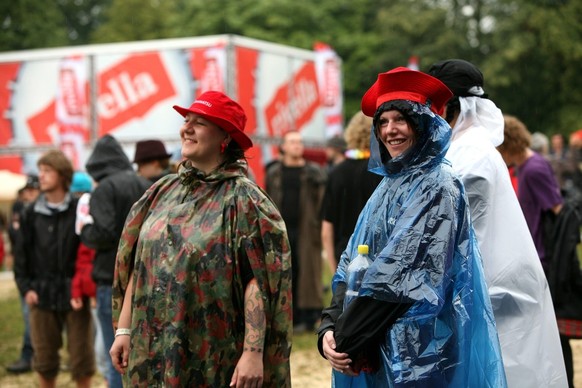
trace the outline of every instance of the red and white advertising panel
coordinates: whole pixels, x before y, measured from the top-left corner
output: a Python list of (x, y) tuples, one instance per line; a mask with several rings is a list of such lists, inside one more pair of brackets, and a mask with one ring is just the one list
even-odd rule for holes
[(89, 139), (89, 114), (88, 97), (87, 64), (84, 57), (72, 57), (63, 59), (60, 64), (60, 69), (58, 77), (58, 87), (56, 92), (55, 111), (55, 116), (58, 127), (58, 143), (63, 151), (73, 163), (74, 168), (78, 170), (83, 168), (82, 164), (85, 157), (85, 145)]
[[(59, 57), (43, 60), (31, 60), (23, 61), (20, 67), (10, 95), (10, 115), (13, 132), (10, 141), (11, 147), (32, 147), (30, 152), (25, 152), (21, 158), (22, 169), (20, 173), (32, 173), (37, 171), (36, 162), (42, 151), (34, 147), (60, 147), (60, 129), (57, 120), (57, 98), (61, 99), (60, 107), (66, 110), (64, 106), (66, 99), (71, 98), (71, 104), (76, 104), (70, 96), (65, 97), (65, 93), (59, 92), (61, 81), (70, 82), (65, 80), (66, 76), (61, 80), (61, 73), (64, 57)], [(77, 115), (78, 111), (71, 105), (71, 115)], [(73, 95), (77, 92), (69, 90)], [(67, 119), (62, 114), (61, 118)], [(0, 165), (0, 169), (4, 167)]]
[(217, 91), (226, 92), (226, 50), (225, 45), (221, 43), (212, 47), (193, 48), (190, 52), (190, 63), (192, 76), (196, 83), (196, 97), (207, 91)]
[[(236, 47), (236, 80), (237, 94), (236, 98), (244, 110), (247, 116), (247, 120), (245, 132), (252, 137), (257, 133), (257, 108), (255, 99), (257, 66), (259, 56), (259, 52), (253, 49), (242, 47)], [(259, 185), (263, 186), (264, 182), (264, 166), (265, 162), (260, 144), (255, 141), (254, 147), (247, 151), (247, 159), (249, 163), (249, 167), (255, 180)]]
[[(110, 132), (121, 141), (136, 141), (143, 138), (177, 138), (180, 118), (175, 118), (173, 127), (168, 125), (168, 117), (174, 117), (171, 103), (179, 94), (172, 78), (185, 85), (188, 78), (184, 68), (176, 77), (171, 77), (171, 71), (179, 70), (179, 66), (167, 66), (167, 63), (182, 63), (174, 59), (182, 54), (177, 50), (173, 52), (130, 53), (115, 55), (96, 56), (96, 100), (91, 102), (89, 90), (88, 59), (80, 56), (25, 62), (21, 67), (13, 88), (9, 93), (12, 136), (6, 143), (33, 149), (21, 158), (20, 172), (35, 172), (39, 152), (34, 152), (34, 146), (42, 147), (59, 146), (72, 160), (76, 169), (82, 170), (90, 149), (90, 141)], [(89, 122), (91, 103), (97, 116), (97, 130), (92, 137)], [(162, 104), (167, 114), (158, 115)], [(0, 169), (8, 168), (1, 158)], [(188, 94), (187, 87), (183, 87), (182, 94)]]
[(317, 77), (321, 102), (325, 110), (326, 132), (326, 137), (332, 137), (335, 135), (340, 135), (343, 131), (343, 103), (341, 69), (341, 62), (339, 57), (331, 47), (323, 43), (319, 42), (314, 45), (316, 56), (315, 64), (316, 62)]
[[(11, 118), (12, 114), (11, 107), (11, 98), (12, 92), (21, 63), (5, 63), (0, 65), (0, 114), (0, 142), (0, 147), (7, 148), (14, 136), (14, 130)], [(22, 169), (22, 159), (17, 155), (6, 154), (0, 156), (0, 170), (4, 169), (16, 173), (20, 173)]]
[[(52, 56), (49, 48), (44, 57), (34, 56), (10, 63), (0, 54), (0, 144), (0, 168), (25, 173), (36, 171), (36, 161), (41, 151), (50, 146), (59, 146), (71, 157), (77, 169), (82, 169), (94, 141), (105, 134), (112, 134), (122, 143), (129, 157), (133, 158), (134, 142), (144, 139), (159, 139), (165, 142), (169, 151), (179, 155), (179, 129), (183, 120), (171, 107), (175, 104), (188, 107), (203, 91), (218, 90), (227, 93), (242, 105), (247, 115), (246, 131), (254, 140), (255, 145), (247, 154), (253, 177), (262, 185), (264, 178), (264, 165), (274, 157), (280, 136), (288, 130), (299, 130), (307, 143), (323, 144), (327, 135), (336, 131), (335, 126), (341, 125), (341, 88), (339, 64), (326, 50), (323, 73), (315, 52), (249, 39), (225, 35), (201, 39), (142, 42), (102, 46), (96, 45), (78, 49), (63, 49)], [(20, 148), (19, 156), (9, 154), (6, 147)]]
[(413, 55), (409, 57), (409, 58), (407, 66), (408, 68), (414, 70), (419, 71), (419, 60), (418, 56)]
[[(124, 57), (119, 61), (99, 72), (98, 77), (98, 93), (97, 102), (99, 121), (99, 136), (121, 130), (127, 124), (133, 121), (143, 120), (156, 105), (176, 95), (174, 85), (161, 57), (161, 53), (130, 54)], [(148, 136), (143, 131), (136, 136)]]
[(297, 130), (301, 131), (306, 124), (313, 118), (314, 112), (320, 107), (314, 63), (310, 62), (306, 62), (293, 74), (291, 78), (277, 88), (265, 110), (268, 131), (270, 135), (278, 137), (292, 130)]

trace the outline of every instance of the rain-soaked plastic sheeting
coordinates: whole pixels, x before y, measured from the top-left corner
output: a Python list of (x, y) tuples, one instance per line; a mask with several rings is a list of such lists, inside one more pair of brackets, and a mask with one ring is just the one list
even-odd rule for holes
[(334, 292), (338, 282), (345, 282), (347, 267), (351, 258), (356, 256), (358, 244), (367, 244), (373, 261), (363, 280), (359, 295), (394, 303), (403, 302), (414, 304), (388, 331), (381, 346), (381, 368), (375, 373), (352, 378), (333, 372), (332, 386), (338, 387), (506, 387), (506, 383), (497, 333), (484, 278), (481, 259), (469, 218), (467, 202), (462, 184), (454, 175), (449, 163), (443, 159), (450, 143), (450, 129), (446, 122), (431, 112), (427, 107), (417, 103), (397, 101), (387, 104), (386, 109), (397, 109), (413, 118), (416, 125), (420, 128), (418, 139), (409, 151), (392, 160), (383, 152), (372, 134), (370, 169), (385, 176), (363, 210), (332, 281)]
[(461, 111), (452, 131), (452, 142), (446, 156), (464, 183), (471, 210), (471, 217), (482, 257), (484, 270), (500, 342), (508, 386), (512, 388), (562, 388), (568, 386), (554, 307), (544, 272), (521, 208), (511, 184), (506, 165), (495, 147), (503, 142), (504, 122), (502, 113), (491, 100), (475, 97), (459, 97)]

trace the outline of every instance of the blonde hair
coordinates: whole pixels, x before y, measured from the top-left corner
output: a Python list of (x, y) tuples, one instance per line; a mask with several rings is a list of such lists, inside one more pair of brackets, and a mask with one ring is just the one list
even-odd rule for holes
[(510, 155), (515, 155), (523, 153), (531, 144), (531, 135), (524, 123), (514, 116), (508, 115), (504, 115), (504, 142), (496, 148), (501, 152), (504, 152)]
[(371, 129), (373, 121), (371, 117), (366, 116), (362, 111), (359, 111), (352, 116), (345, 130), (344, 137), (349, 149), (369, 150), (370, 144)]

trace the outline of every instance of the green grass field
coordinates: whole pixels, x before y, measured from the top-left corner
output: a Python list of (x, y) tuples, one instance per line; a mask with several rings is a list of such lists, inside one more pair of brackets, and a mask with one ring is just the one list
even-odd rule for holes
[(19, 299), (15, 290), (8, 290), (9, 294), (5, 296), (0, 296), (0, 364), (3, 368), (0, 368), (0, 379), (7, 374), (5, 366), (17, 360), (20, 355), (20, 351), (22, 343), (23, 322), (21, 312)]

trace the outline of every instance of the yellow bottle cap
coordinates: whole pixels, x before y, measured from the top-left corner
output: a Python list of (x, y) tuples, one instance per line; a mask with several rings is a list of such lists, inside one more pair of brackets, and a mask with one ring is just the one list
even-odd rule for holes
[(368, 245), (358, 245), (358, 254), (365, 254), (367, 255), (369, 251), (369, 249)]

